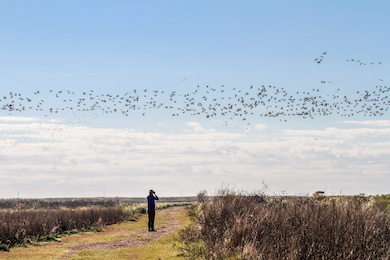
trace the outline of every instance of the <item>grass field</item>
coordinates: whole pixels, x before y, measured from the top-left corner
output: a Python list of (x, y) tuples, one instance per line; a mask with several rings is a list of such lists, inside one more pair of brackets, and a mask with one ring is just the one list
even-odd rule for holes
[(144, 213), (137, 221), (129, 221), (108, 226), (102, 232), (85, 232), (61, 238), (61, 242), (48, 242), (42, 243), (38, 246), (13, 248), (10, 252), (0, 252), (0, 259), (104, 259), (178, 259), (183, 257), (178, 257), (179, 251), (173, 247), (178, 230), (190, 224), (191, 221), (184, 207), (167, 207), (157, 210), (156, 223), (156, 228), (159, 232), (147, 232), (147, 217)]
[[(366, 196), (362, 194), (355, 196), (324, 196), (322, 192), (317, 192), (311, 197), (267, 196), (262, 193), (243, 193), (221, 188), (216, 196), (210, 197), (203, 193), (198, 194), (198, 201), (187, 206), (179, 206), (187, 203), (157, 203), (156, 232), (147, 232), (146, 204), (121, 204), (121, 212), (133, 212), (127, 219), (116, 224), (104, 226), (99, 230), (76, 232), (72, 235), (59, 235), (55, 240), (15, 247), (8, 252), (0, 252), (0, 259), (390, 259), (390, 195), (374, 196)], [(91, 207), (83, 207), (78, 210), (87, 209)], [(99, 209), (108, 209), (108, 205)]]
[[(146, 214), (146, 203), (123, 203), (116, 201), (90, 199), (73, 200), (65, 199), (63, 200), (2, 200), (0, 203), (3, 209), (0, 212), (0, 250), (8, 250), (13, 247), (25, 244), (39, 243), (44, 241), (57, 240), (66, 235), (89, 231), (99, 231), (105, 226), (125, 221), (135, 220), (142, 214)], [(188, 204), (188, 202), (164, 202), (156, 204), (157, 209), (162, 209), (168, 207)], [(12, 208), (6, 208), (7, 205)]]

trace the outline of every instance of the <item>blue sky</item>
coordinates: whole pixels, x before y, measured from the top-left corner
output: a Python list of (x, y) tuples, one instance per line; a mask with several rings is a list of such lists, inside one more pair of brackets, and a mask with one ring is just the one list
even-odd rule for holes
[[(382, 115), (355, 113), (349, 117), (338, 114), (305, 118), (298, 116), (264, 117), (264, 109), (251, 110), (255, 114), (231, 119), (219, 115), (208, 119), (204, 114), (194, 115), (188, 113), (173, 117), (173, 112), (162, 109), (133, 110), (127, 117), (120, 113), (105, 113), (100, 110), (80, 111), (65, 109), (77, 105), (77, 100), (93, 93), (94, 97), (108, 94), (123, 97), (129, 92), (135, 95), (134, 90), (151, 97), (156, 90), (160, 95), (154, 99), (168, 106), (170, 93), (176, 92), (174, 109), (186, 107), (185, 95), (190, 94), (198, 104), (202, 97), (215, 98), (223, 105), (227, 104), (227, 98), (239, 93), (249, 93), (248, 97), (256, 97), (257, 90), (270, 85), (283, 90), (297, 99), (316, 89), (315, 95), (323, 97), (328, 101), (336, 100), (341, 108), (342, 97), (347, 96), (349, 100), (357, 100), (361, 93), (386, 89), (389, 81), (390, 5), (389, 1), (0, 1), (0, 86), (1, 108), (10, 101), (10, 91), (31, 98), (34, 108), (41, 101), (43, 111), (27, 108), (24, 112), (0, 110), (0, 162), (0, 197), (15, 197), (18, 190), (23, 197), (101, 196), (105, 190), (107, 196), (143, 196), (151, 187), (165, 196), (194, 195), (205, 188), (211, 193), (223, 184), (245, 190), (260, 189), (264, 180), (274, 192), (285, 191), (290, 194), (305, 194), (324, 189), (327, 193), (390, 193), (389, 184), (390, 126), (388, 91), (381, 94)], [(60, 108), (56, 114), (48, 112), (50, 108)], [(217, 91), (208, 91), (207, 86)]]

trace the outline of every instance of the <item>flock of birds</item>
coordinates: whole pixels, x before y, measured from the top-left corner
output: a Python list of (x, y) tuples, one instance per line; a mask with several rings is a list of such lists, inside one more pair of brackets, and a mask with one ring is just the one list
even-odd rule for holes
[(316, 58), (313, 60), (319, 64), (323, 61), (324, 55), (328, 55), (327, 54), (326, 50), (325, 52), (323, 52), (321, 56), (318, 58)]
[(319, 88), (301, 92), (289, 92), (283, 88), (278, 88), (272, 85), (257, 87), (251, 86), (246, 89), (240, 89), (236, 88), (228, 89), (223, 86), (216, 88), (206, 86), (202, 87), (198, 85), (194, 90), (180, 95), (175, 91), (169, 92), (145, 89), (141, 90), (134, 89), (121, 95), (95, 93), (92, 89), (88, 92), (77, 93), (69, 91), (49, 91), (57, 101), (54, 105), (46, 105), (45, 100), (40, 98), (42, 91), (36, 91), (33, 97), (24, 96), (20, 93), (11, 92), (7, 95), (0, 97), (1, 111), (7, 111), (13, 116), (15, 112), (22, 113), (29, 110), (35, 110), (41, 112), (46, 116), (66, 111), (90, 112), (94, 111), (96, 115), (113, 114), (121, 114), (129, 117), (133, 111), (140, 111), (144, 117), (152, 109), (165, 109), (173, 116), (179, 116), (183, 114), (198, 115), (203, 115), (208, 118), (223, 116), (228, 120), (237, 119), (246, 120), (247, 115), (256, 115), (266, 117), (277, 117), (285, 120), (291, 116), (299, 116), (306, 118), (336, 114), (349, 117), (360, 113), (366, 116), (382, 116), (389, 108), (390, 103), (389, 94), (390, 88), (386, 86), (375, 86), (373, 90), (357, 91), (353, 98), (342, 94), (339, 88), (332, 94), (322, 94)]
[[(138, 111), (144, 117), (153, 110), (165, 110), (167, 114), (175, 117), (186, 114), (193, 116), (203, 116), (207, 118), (223, 118), (223, 126), (227, 126), (230, 120), (239, 120), (249, 122), (248, 118), (259, 117), (272, 117), (277, 118), (281, 121), (286, 121), (290, 117), (314, 118), (320, 116), (337, 115), (345, 117), (350, 117), (360, 114), (371, 117), (378, 117), (383, 115), (389, 110), (390, 102), (389, 96), (390, 88), (386, 86), (375, 86), (370, 90), (358, 91), (346, 95), (339, 89), (330, 92), (327, 90), (323, 93), (322, 89), (316, 88), (306, 91), (289, 91), (283, 88), (269, 85), (258, 87), (251, 86), (244, 89), (234, 88), (228, 88), (223, 85), (217, 88), (197, 85), (192, 91), (181, 93), (174, 91), (151, 90), (147, 89), (134, 89), (123, 94), (99, 93), (93, 90), (82, 92), (76, 92), (68, 90), (62, 90), (58, 91), (50, 90), (46, 93), (38, 90), (28, 96), (14, 91), (0, 97), (0, 110), (11, 115), (17, 115), (30, 110), (34, 110), (43, 113), (45, 117), (67, 111), (71, 111), (76, 118), (82, 123), (93, 115), (97, 117), (110, 114), (119, 114), (127, 117)], [(321, 63), (327, 52), (325, 52), (314, 62)], [(359, 60), (355, 60), (359, 65), (366, 65)], [(356, 62), (353, 58), (347, 62)], [(50, 101), (43, 99), (49, 96)], [(330, 81), (321, 81), (322, 84)]]

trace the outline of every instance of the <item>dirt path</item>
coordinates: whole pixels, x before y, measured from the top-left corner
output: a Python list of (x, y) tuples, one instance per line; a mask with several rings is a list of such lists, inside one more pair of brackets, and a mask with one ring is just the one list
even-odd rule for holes
[(27, 259), (59, 259), (63, 260), (72, 258), (83, 252), (88, 252), (97, 251), (101, 252), (107, 250), (137, 248), (143, 246), (167, 235), (181, 228), (178, 217), (183, 211), (185, 207), (172, 207), (156, 211), (156, 228), (157, 232), (148, 232), (147, 225), (147, 216), (143, 215), (137, 222), (127, 222), (109, 226), (100, 232), (88, 233), (80, 235), (74, 235), (63, 238), (60, 243), (52, 242), (43, 244), (39, 246), (35, 246), (28, 248), (21, 248), (15, 249), (10, 252), (0, 252), (0, 259), (24, 259), (23, 256)]
[(184, 207), (171, 207), (173, 208), (164, 209), (158, 212), (158, 216), (162, 221), (166, 222), (166, 224), (158, 228), (156, 232), (148, 232), (147, 228), (140, 230), (128, 230), (118, 229), (114, 227), (109, 228), (102, 232), (95, 235), (112, 236), (119, 236), (130, 231), (135, 233), (130, 236), (127, 236), (123, 239), (115, 241), (96, 243), (88, 243), (74, 247), (71, 247), (70, 250), (62, 259), (69, 259), (77, 253), (78, 251), (86, 249), (89, 250), (105, 250), (125, 248), (134, 248), (139, 247), (158, 239), (180, 228), (177, 217), (179, 210)]

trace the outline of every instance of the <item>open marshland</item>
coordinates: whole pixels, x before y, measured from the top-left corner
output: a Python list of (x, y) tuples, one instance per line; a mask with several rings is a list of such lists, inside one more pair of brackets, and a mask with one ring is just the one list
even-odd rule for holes
[(10, 209), (1, 209), (1, 231), (2, 251), (0, 258), (17, 259), (23, 254), (44, 256), (48, 259), (97, 259), (104, 256), (120, 259), (302, 259), (390, 259), (390, 234), (389, 195), (375, 196), (324, 196), (320, 191), (310, 196), (268, 196), (260, 192), (249, 193), (220, 189), (214, 197), (200, 192), (195, 202), (159, 203), (157, 215), (158, 232), (149, 235), (146, 223), (145, 204), (126, 204), (114, 202), (98, 205), (33, 209), (20, 204)]

